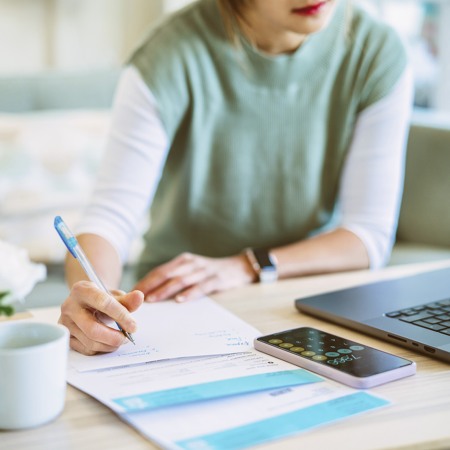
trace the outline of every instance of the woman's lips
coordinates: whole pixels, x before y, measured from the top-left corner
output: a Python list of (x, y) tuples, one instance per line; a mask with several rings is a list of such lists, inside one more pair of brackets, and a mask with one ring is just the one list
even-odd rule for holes
[(305, 16), (311, 16), (319, 14), (324, 6), (325, 6), (327, 2), (326, 1), (322, 1), (312, 5), (301, 8), (297, 8), (292, 10), (292, 13)]

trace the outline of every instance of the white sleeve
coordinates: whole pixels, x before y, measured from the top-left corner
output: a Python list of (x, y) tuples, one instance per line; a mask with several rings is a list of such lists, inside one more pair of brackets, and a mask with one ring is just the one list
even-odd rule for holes
[(341, 220), (340, 226), (351, 231), (359, 237), (365, 245), (369, 256), (370, 268), (379, 268), (387, 263), (394, 243), (403, 188), (405, 153), (411, 110), (413, 87), (412, 72), (408, 66), (390, 94), (361, 112), (358, 116), (350, 149), (344, 167), (338, 202), (340, 206)]
[(106, 149), (92, 197), (83, 217), (76, 230), (77, 234), (92, 233), (101, 236), (110, 242), (117, 251), (122, 261), (126, 261), (132, 240), (141, 231), (140, 223), (147, 222), (146, 213), (155, 193), (166, 160), (168, 149), (168, 139), (156, 108), (156, 101), (136, 69), (132, 66), (125, 68), (119, 82), (113, 106), (111, 127), (106, 145)]

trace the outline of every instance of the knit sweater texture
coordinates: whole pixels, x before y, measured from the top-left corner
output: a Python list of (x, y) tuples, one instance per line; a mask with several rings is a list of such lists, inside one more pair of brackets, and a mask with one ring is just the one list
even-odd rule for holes
[(303, 239), (326, 228), (334, 216), (341, 172), (351, 141), (358, 113), (384, 97), (390, 92), (405, 69), (407, 60), (403, 45), (394, 30), (345, 0), (340, 0), (328, 26), (308, 38), (294, 53), (272, 56), (260, 52), (243, 39), (241, 48), (234, 47), (227, 38), (222, 20), (215, 0), (200, 0), (173, 15), (152, 30), (129, 60), (136, 67), (155, 98), (159, 114), (170, 142), (169, 153), (151, 209), (151, 225), (145, 237), (146, 245), (141, 257), (140, 274), (186, 251), (213, 257), (232, 255), (248, 247), (277, 247)]

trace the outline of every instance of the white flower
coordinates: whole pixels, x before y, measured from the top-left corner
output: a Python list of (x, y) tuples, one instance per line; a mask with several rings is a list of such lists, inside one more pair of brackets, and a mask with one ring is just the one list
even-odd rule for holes
[(46, 269), (45, 265), (31, 262), (26, 249), (20, 248), (6, 242), (0, 240), (0, 304), (7, 305), (16, 301), (23, 301), (33, 288), (36, 283), (46, 278)]

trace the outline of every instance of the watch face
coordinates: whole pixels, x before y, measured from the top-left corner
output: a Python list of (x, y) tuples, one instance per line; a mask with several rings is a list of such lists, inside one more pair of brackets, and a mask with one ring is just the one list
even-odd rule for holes
[(273, 265), (272, 267), (268, 267), (262, 268), (259, 274), (259, 278), (260, 282), (272, 282), (277, 280), (278, 278), (278, 274), (276, 269)]

